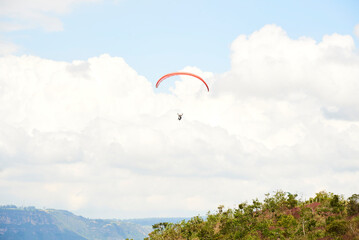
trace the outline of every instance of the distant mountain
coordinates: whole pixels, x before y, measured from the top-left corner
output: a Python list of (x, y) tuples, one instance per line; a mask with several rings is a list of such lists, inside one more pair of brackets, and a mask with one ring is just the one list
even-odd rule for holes
[(12, 205), (0, 206), (0, 239), (18, 240), (22, 239), (31, 240), (78, 240), (103, 240), (126, 239), (126, 238), (135, 240), (144, 239), (152, 229), (151, 225), (141, 224), (137, 224), (135, 218), (130, 221), (114, 220), (90, 219), (75, 215), (70, 212), (62, 210), (49, 209), (43, 210), (30, 207), (19, 208)]
[[(192, 218), (186, 217), (182, 217), (184, 218), (148, 218), (130, 219), (124, 219), (123, 221), (140, 225), (146, 227), (150, 227), (151, 232), (152, 230), (152, 225), (159, 223), (165, 223), (163, 222), (172, 223), (179, 223), (183, 220), (187, 221), (191, 219)], [(204, 218), (206, 218), (205, 216)]]

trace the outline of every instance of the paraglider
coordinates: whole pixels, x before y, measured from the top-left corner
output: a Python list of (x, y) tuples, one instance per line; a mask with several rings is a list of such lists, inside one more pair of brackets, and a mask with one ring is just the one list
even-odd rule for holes
[[(184, 72), (172, 72), (174, 73), (170, 73), (163, 76), (158, 80), (156, 84), (156, 88), (158, 88), (158, 87), (162, 81), (170, 77), (178, 75), (186, 75), (194, 77), (198, 79), (203, 82), (206, 87), (209, 93), (209, 88), (206, 82), (199, 76), (192, 73)], [(179, 122), (182, 119), (183, 113), (181, 114), (177, 113)]]
[(158, 87), (162, 81), (170, 77), (178, 75), (186, 75), (194, 77), (202, 81), (205, 85), (209, 93), (209, 88), (206, 82), (199, 76), (192, 73), (184, 72), (172, 72), (174, 73), (170, 73), (163, 76), (158, 80), (156, 84), (156, 88), (158, 88)]

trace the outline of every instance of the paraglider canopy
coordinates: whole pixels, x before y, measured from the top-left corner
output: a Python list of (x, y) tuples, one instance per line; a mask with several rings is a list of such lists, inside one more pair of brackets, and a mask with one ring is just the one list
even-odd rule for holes
[(170, 73), (163, 76), (158, 80), (156, 84), (156, 88), (158, 88), (158, 87), (162, 81), (166, 79), (167, 78), (178, 75), (186, 75), (194, 77), (202, 81), (205, 85), (208, 91), (209, 91), (209, 88), (206, 82), (200, 77), (199, 76), (192, 73), (184, 72), (172, 72), (174, 73)]

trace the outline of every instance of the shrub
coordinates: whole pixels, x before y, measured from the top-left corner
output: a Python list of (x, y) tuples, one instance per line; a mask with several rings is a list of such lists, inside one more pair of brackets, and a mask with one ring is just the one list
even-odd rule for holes
[(331, 235), (343, 235), (348, 232), (348, 227), (346, 221), (342, 220), (333, 220), (327, 227), (327, 232)]

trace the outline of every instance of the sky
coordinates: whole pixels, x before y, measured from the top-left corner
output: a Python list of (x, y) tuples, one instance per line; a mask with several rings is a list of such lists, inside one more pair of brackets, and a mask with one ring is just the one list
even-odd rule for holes
[[(359, 3), (355, 1), (212, 1), (77, 0), (55, 1), (35, 0), (0, 0), (0, 205), (34, 206), (41, 208), (65, 209), (86, 217), (99, 218), (188, 217), (213, 211), (220, 205), (231, 208), (244, 201), (250, 201), (278, 190), (296, 193), (305, 200), (323, 190), (348, 197), (358, 192), (359, 172), (359, 66)], [(158, 89), (154, 86), (159, 77), (173, 71), (185, 71), (200, 75), (209, 84), (209, 93), (201, 82), (191, 77), (176, 77), (165, 80)], [(177, 113), (183, 113), (183, 120), (177, 121)]]

